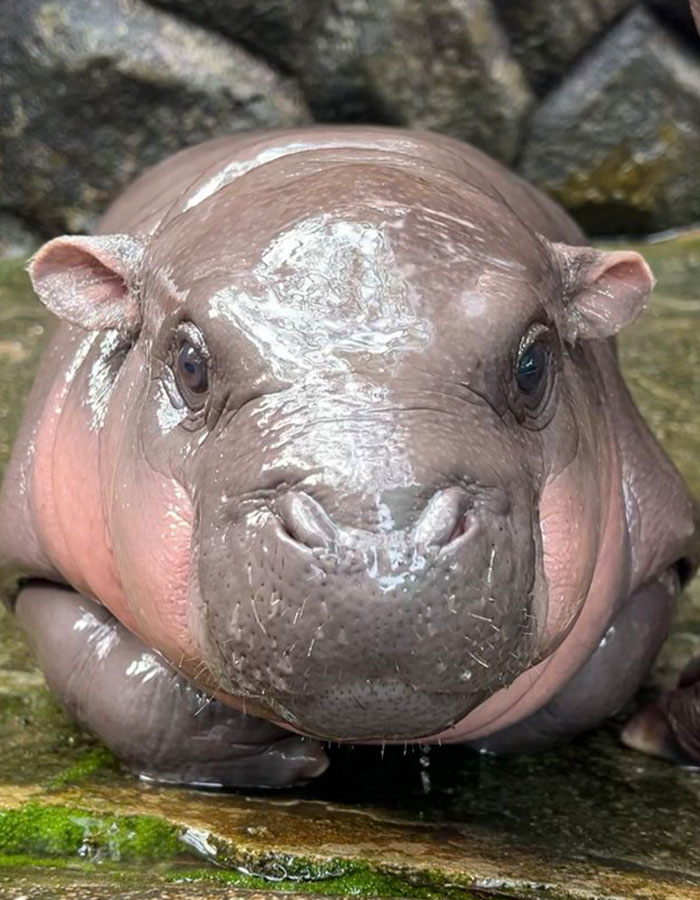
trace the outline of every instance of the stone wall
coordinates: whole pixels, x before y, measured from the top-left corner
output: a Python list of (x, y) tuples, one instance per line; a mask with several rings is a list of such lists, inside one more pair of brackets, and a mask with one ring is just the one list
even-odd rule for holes
[(644, 233), (700, 222), (700, 41), (684, 0), (357, 0), (1, 0), (0, 11), (0, 253), (61, 231), (88, 231), (106, 205), (139, 170), (185, 145), (227, 132), (325, 121), (391, 123), (438, 130), (474, 143), (508, 163), (556, 197), (594, 234)]

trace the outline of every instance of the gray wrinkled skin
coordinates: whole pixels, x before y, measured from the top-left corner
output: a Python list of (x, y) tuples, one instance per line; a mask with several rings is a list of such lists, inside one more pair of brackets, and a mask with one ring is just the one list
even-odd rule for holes
[[(102, 602), (131, 633), (122, 653), (99, 660), (104, 685), (118, 683), (143, 651), (156, 651), (196, 687), (246, 714), (261, 717), (314, 738), (341, 740), (459, 740), (504, 749), (543, 745), (596, 723), (632, 694), (663, 639), (680, 580), (694, 568), (698, 541), (690, 498), (674, 468), (643, 425), (621, 381), (608, 339), (639, 313), (653, 282), (638, 254), (594, 252), (562, 210), (479, 152), (449, 139), (391, 129), (329, 128), (222, 139), (182, 152), (141, 177), (106, 214), (97, 237), (56, 238), (38, 253), (30, 269), (38, 295), (63, 321), (34, 389), (1, 498), (0, 557), (36, 577), (69, 583), (76, 591), (66, 621), (85, 603)], [(22, 620), (67, 708), (86, 709), (65, 669), (50, 654), (51, 620), (24, 611), (55, 600), (55, 587), (17, 602)], [(313, 741), (281, 761), (219, 781), (284, 785), (320, 772), (326, 763)], [(175, 749), (164, 712), (151, 723), (166, 780), (203, 781), (184, 744)], [(128, 709), (105, 721), (93, 699), (93, 711), (78, 716), (138, 770), (146, 765), (127, 739)], [(521, 359), (534, 345), (542, 352), (542, 376), (530, 396), (517, 379)], [(208, 376), (202, 390), (189, 387), (180, 357), (184, 347)], [(606, 685), (618, 652), (629, 659), (615, 692)], [(226, 735), (236, 731), (225, 705), (216, 703)], [(250, 726), (265, 761), (268, 733)], [(157, 683), (175, 676), (165, 662)]]

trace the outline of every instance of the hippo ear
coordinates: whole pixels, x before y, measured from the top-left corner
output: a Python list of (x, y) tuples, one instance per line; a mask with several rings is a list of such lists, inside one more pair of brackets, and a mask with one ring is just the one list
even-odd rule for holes
[(145, 247), (144, 239), (134, 236), (118, 234), (101, 236), (64, 236), (49, 241), (35, 255), (30, 262), (28, 269), (34, 288), (41, 301), (61, 319), (90, 330), (116, 329), (124, 333), (135, 334), (140, 328), (141, 316), (137, 287), (138, 274)]
[(652, 272), (643, 257), (634, 251), (599, 251), (589, 247), (576, 247), (557, 243), (551, 245), (558, 259), (563, 278), (568, 338), (599, 339), (609, 338), (634, 321), (644, 308), (655, 283)]

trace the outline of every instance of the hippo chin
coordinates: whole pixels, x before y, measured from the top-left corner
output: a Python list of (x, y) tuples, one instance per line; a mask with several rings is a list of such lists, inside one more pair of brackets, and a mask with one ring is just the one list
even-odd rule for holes
[(347, 127), (257, 134), (221, 139), (182, 152), (141, 176), (106, 213), (97, 235), (57, 237), (36, 254), (29, 269), (39, 299), (62, 320), (33, 389), (0, 501), (0, 558), (29, 576), (13, 605), (52, 686), (66, 708), (136, 770), (159, 779), (192, 783), (282, 786), (315, 776), (328, 764), (317, 740), (459, 742), (495, 751), (535, 749), (594, 725), (631, 697), (665, 637), (675, 597), (697, 564), (699, 542), (692, 501), (675, 469), (642, 422), (621, 380), (610, 339), (640, 313), (653, 286), (652, 274), (638, 253), (594, 251), (562, 209), (477, 150), (443, 137), (395, 129)]

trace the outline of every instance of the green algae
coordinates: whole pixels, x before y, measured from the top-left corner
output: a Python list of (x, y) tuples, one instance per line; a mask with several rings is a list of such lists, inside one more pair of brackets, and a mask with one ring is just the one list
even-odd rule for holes
[[(64, 864), (57, 861), (30, 857), (0, 858), (0, 897), (4, 897), (2, 889), (4, 883), (31, 887), (31, 896), (58, 898), (85, 896), (91, 900), (104, 896), (114, 898), (108, 889), (118, 884), (121, 898), (125, 889), (138, 892), (127, 896), (169, 900), (174, 897), (221, 898), (228, 900), (253, 896), (257, 898), (287, 894), (294, 897), (320, 895), (324, 897), (395, 898), (399, 900), (503, 900), (518, 900), (512, 893), (471, 891), (452, 885), (436, 883), (429, 887), (418, 886), (403, 877), (357, 870), (332, 880), (304, 884), (285, 882), (274, 883), (237, 873), (186, 867), (158, 868), (154, 875), (145, 880), (142, 872), (122, 866), (104, 865), (98, 867), (79, 863)], [(541, 900), (541, 894), (527, 892), (517, 896)], [(41, 888), (48, 885), (48, 894), (41, 894)], [(87, 891), (75, 893), (76, 886)], [(557, 898), (548, 892), (552, 900)]]
[[(186, 859), (191, 855), (191, 846), (184, 838), (182, 829), (154, 816), (98, 816), (86, 810), (29, 803), (20, 808), (0, 812), (0, 869), (59, 866), (89, 873), (95, 864), (116, 863), (125, 864)], [(270, 853), (252, 857), (219, 840), (216, 847), (216, 868), (186, 865), (160, 869), (158, 876), (166, 883), (210, 883), (252, 890), (277, 890), (313, 894), (334, 894), (360, 897), (401, 898), (408, 900), (473, 900), (474, 894), (457, 885), (449, 886), (439, 873), (391, 873), (363, 864), (335, 858), (319, 862), (292, 854)]]
[(0, 869), (45, 868), (60, 867), (89, 874), (96, 866), (110, 865), (114, 874), (124, 875), (124, 867), (136, 862), (174, 860), (176, 865), (159, 867), (158, 878), (167, 884), (212, 884), (259, 891), (273, 890), (309, 894), (414, 900), (478, 900), (473, 891), (457, 884), (448, 884), (440, 872), (384, 871), (367, 864), (331, 858), (320, 862), (289, 854), (270, 853), (242, 861), (232, 848), (220, 843), (216, 866), (197, 866), (177, 861), (187, 855), (178, 829), (151, 817), (117, 817), (97, 818), (82, 811), (55, 807), (44, 807), (28, 804), (20, 810), (0, 814)]
[[(0, 662), (0, 799), (4, 782), (17, 786), (39, 784), (49, 788), (54, 778), (71, 780), (85, 766), (94, 766), (97, 743), (89, 736), (82, 732), (69, 720), (45, 687), (43, 677), (29, 657), (22, 652), (13, 654), (8, 647), (5, 657), (5, 666)], [(0, 604), (0, 635), (14, 631), (10, 615)], [(23, 666), (16, 669), (8, 667), (14, 660)], [(17, 635), (17, 647), (25, 650)], [(0, 643), (0, 660), (3, 655)]]
[(47, 781), (47, 789), (51, 790), (64, 788), (68, 786), (78, 784), (85, 780), (106, 772), (113, 774), (119, 769), (119, 763), (115, 756), (105, 747), (98, 746), (87, 751), (74, 763), (60, 771)]
[[(477, 900), (474, 892), (459, 886), (446, 884), (444, 877), (422, 873), (417, 877), (414, 873), (394, 874), (378, 871), (367, 865), (359, 864), (349, 864), (341, 860), (331, 860), (326, 865), (326, 871), (320, 878), (282, 875), (286, 870), (287, 861), (281, 857), (277, 862), (278, 875), (266, 873), (260, 874), (223, 869), (199, 868), (184, 869), (164, 875), (164, 881), (179, 883), (211, 883), (253, 890), (268, 890), (272, 887), (277, 890), (308, 894), (317, 894), (371, 898), (400, 898), (410, 900)], [(316, 865), (308, 871), (320, 869)]]
[(115, 862), (135, 862), (170, 859), (183, 854), (183, 846), (176, 827), (159, 818), (151, 816), (97, 816), (88, 810), (49, 806), (28, 802), (20, 808), (0, 811), (0, 855), (7, 857), (20, 856), (43, 857), (81, 857), (96, 860), (108, 859)]
[(591, 159), (589, 167), (579, 167), (561, 181), (543, 181), (538, 185), (552, 195), (586, 229), (595, 234), (643, 233), (653, 231), (665, 199), (669, 179), (678, 178), (678, 172), (682, 165), (682, 136), (676, 123), (669, 119), (659, 125), (652, 151), (642, 154), (635, 152), (629, 141), (624, 140), (604, 153)]
[(169, 881), (209, 882), (249, 889), (275, 889), (314, 894), (318, 893), (383, 898), (401, 897), (407, 900), (430, 900), (441, 897), (458, 900), (470, 900), (474, 896), (459, 885), (448, 886), (442, 873), (425, 870), (419, 871), (389, 871), (387, 867), (371, 866), (364, 862), (354, 862), (339, 858), (325, 858), (321, 861), (311, 859), (303, 855), (273, 852), (251, 854), (240, 847), (209, 834), (206, 840), (213, 853), (206, 855), (217, 866), (181, 868), (165, 876)]

